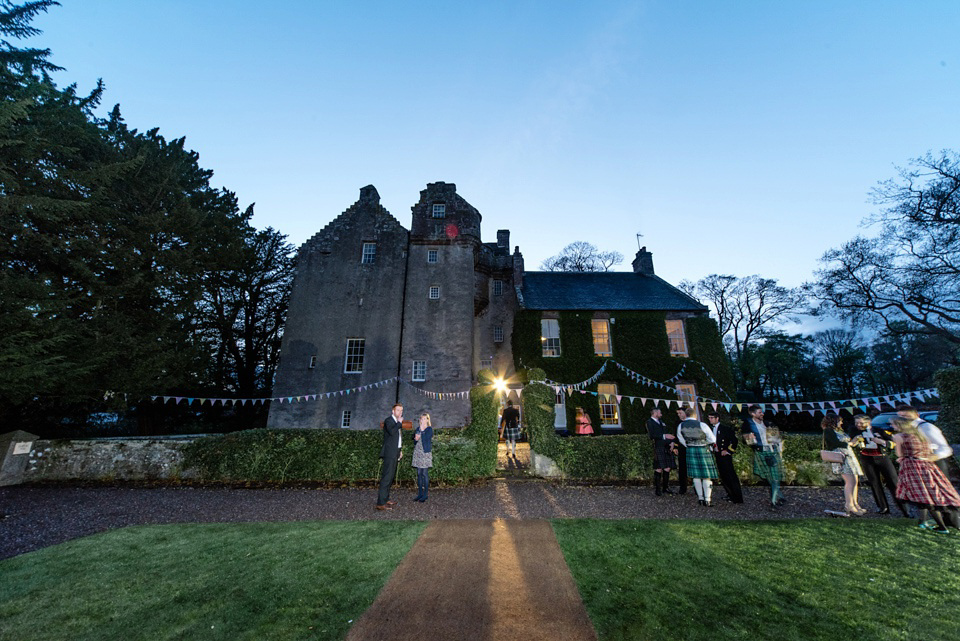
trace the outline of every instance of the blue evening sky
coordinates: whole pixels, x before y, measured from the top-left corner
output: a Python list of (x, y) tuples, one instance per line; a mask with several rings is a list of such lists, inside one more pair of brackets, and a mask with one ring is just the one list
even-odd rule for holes
[(448, 181), (482, 213), (484, 241), (494, 241), (496, 229), (509, 228), (530, 269), (576, 239), (623, 253), (627, 271), (641, 231), (659, 275), (673, 283), (714, 273), (761, 274), (793, 287), (810, 278), (822, 253), (859, 233), (859, 223), (871, 210), (869, 190), (913, 157), (944, 148), (960, 149), (960, 2), (727, 1), (493, 2), (268, 2), (193, 0), (65, 0), (34, 23), (45, 32), (28, 43), (53, 49), (53, 61), (67, 69), (56, 80), (88, 91), (102, 77), (107, 87), (104, 109), (119, 103), (129, 125), (187, 139), (217, 184), (237, 192), (242, 207), (256, 201), (255, 225), (275, 227), (299, 245), (357, 200), (361, 186), (375, 184), (388, 210), (409, 229), (410, 209), (427, 182)]

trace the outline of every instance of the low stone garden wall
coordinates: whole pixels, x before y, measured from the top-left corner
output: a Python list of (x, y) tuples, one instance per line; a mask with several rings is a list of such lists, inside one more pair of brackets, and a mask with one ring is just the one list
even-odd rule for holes
[(22, 482), (113, 481), (160, 481), (193, 479), (196, 475), (182, 468), (182, 448), (193, 439), (112, 439), (65, 440), (36, 440), (28, 456), (26, 467), (23, 472)]

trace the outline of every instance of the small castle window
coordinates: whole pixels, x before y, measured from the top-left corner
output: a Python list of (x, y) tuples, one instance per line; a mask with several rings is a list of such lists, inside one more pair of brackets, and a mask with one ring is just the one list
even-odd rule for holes
[(362, 256), (361, 264), (371, 264), (375, 262), (376, 248), (376, 243), (363, 243)]
[(433, 218), (445, 218), (445, 204), (434, 204), (432, 208), (432, 214)]
[(341, 427), (344, 428), (349, 428), (351, 424), (351, 410), (344, 410), (342, 414)]
[(365, 347), (365, 339), (361, 338), (349, 338), (347, 341), (345, 360), (344, 373), (362, 373)]
[(413, 365), (412, 380), (416, 382), (422, 382), (426, 380), (426, 361), (422, 360), (414, 360)]
[(429, 299), (434, 300), (438, 300), (440, 297), (440, 286), (430, 286), (429, 291)]
[(316, 366), (317, 361), (317, 357), (318, 356), (314, 355), (310, 357), (309, 365), (308, 368), (313, 370)]
[(493, 335), (495, 343), (502, 343), (504, 339), (503, 327), (499, 325), (493, 328)]
[(503, 292), (503, 281), (498, 279), (493, 281), (493, 296), (502, 296)]
[(487, 369), (491, 369), (493, 364), (493, 358), (480, 359), (480, 369), (482, 370)]
[(429, 249), (427, 256), (427, 262), (431, 264), (438, 263), (438, 249)]

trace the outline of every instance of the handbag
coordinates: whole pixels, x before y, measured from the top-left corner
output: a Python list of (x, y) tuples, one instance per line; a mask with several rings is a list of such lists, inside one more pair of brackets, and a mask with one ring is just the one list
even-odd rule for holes
[(821, 450), (820, 454), (822, 461), (832, 463), (843, 463), (845, 456), (843, 453), (830, 450)]

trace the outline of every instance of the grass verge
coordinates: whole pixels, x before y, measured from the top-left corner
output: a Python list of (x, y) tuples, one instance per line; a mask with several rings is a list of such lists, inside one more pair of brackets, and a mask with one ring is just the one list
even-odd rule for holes
[(878, 522), (822, 520), (748, 522), (555, 520), (554, 530), (601, 641), (671, 639), (714, 641), (774, 639), (778, 641), (897, 640), (951, 641), (960, 637), (960, 535), (937, 535), (919, 530), (904, 520)]
[(317, 522), (152, 526), (121, 529), (81, 539), (0, 562), (0, 638), (21, 641), (69, 639), (73, 641), (114, 639), (159, 641), (168, 639), (241, 640), (342, 639), (353, 620), (366, 610), (427, 523), (409, 522)]

